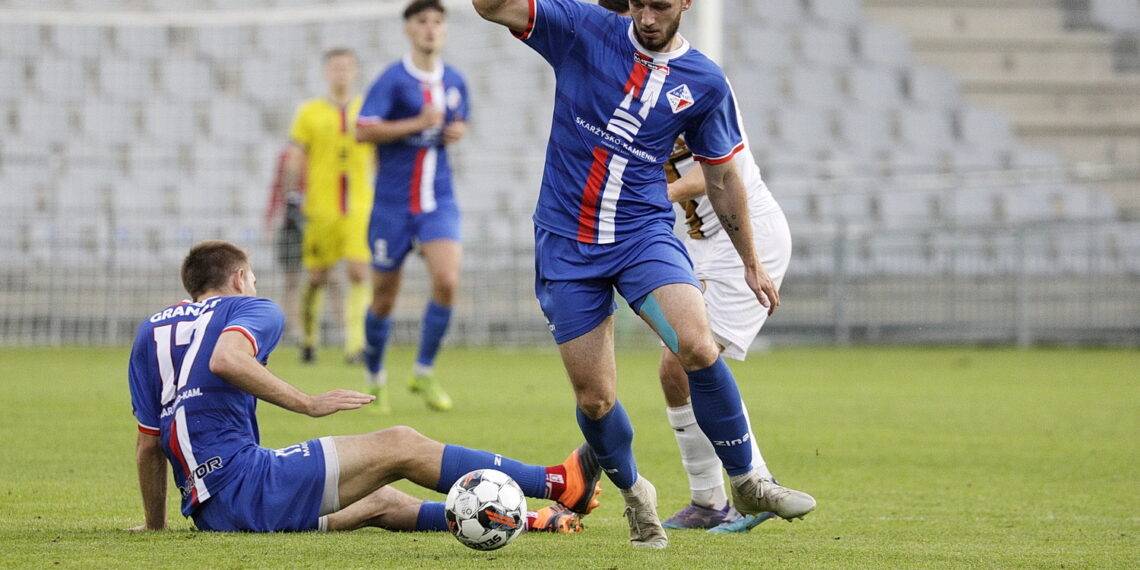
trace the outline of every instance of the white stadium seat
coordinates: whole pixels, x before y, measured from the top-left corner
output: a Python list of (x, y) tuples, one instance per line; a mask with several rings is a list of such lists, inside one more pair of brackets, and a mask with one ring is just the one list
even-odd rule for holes
[(244, 25), (218, 25), (216, 26), (204, 26), (196, 29), (195, 42), (195, 51), (200, 55), (215, 59), (232, 58), (237, 58), (249, 53), (254, 45), (252, 27)]
[(197, 59), (177, 58), (171, 58), (162, 61), (160, 65), (160, 72), (165, 93), (172, 100), (190, 102), (204, 102), (211, 98), (216, 88), (212, 71), (209, 64)]
[(840, 106), (843, 98), (841, 93), (839, 77), (833, 69), (813, 66), (796, 66), (787, 70), (788, 99), (795, 104), (818, 108)]
[(57, 101), (81, 100), (88, 91), (88, 74), (85, 61), (78, 59), (70, 59), (54, 56), (42, 56), (32, 64), (39, 95), (46, 100)]
[(889, 109), (896, 108), (902, 104), (902, 80), (897, 70), (888, 68), (855, 65), (848, 68), (846, 76), (846, 92), (849, 98), (863, 107), (878, 109)]
[(955, 77), (942, 69), (924, 66), (915, 66), (910, 69), (908, 74), (904, 74), (906, 91), (912, 101), (933, 107), (951, 108), (959, 106), (962, 101), (962, 97), (960, 85)]
[(838, 121), (842, 138), (846, 143), (848, 148), (877, 149), (889, 149), (893, 144), (893, 135), (891, 131), (891, 120), (888, 112), (872, 108), (846, 107), (839, 110), (838, 115)]
[(143, 124), (144, 130), (152, 139), (166, 141), (193, 141), (201, 132), (199, 122), (194, 109), (191, 105), (169, 101), (151, 100), (145, 104), (143, 111)]
[[(803, 6), (800, 0), (739, 0), (740, 6), (736, 8), (735, 12), (741, 12), (749, 8), (752, 16), (773, 25), (793, 23), (802, 23), (804, 17)], [(731, 7), (726, 7), (726, 13), (734, 13), (728, 11)]]
[(995, 109), (967, 106), (958, 110), (956, 114), (957, 131), (961, 142), (967, 145), (992, 149), (1001, 148), (1009, 148), (1013, 143), (1014, 137), (1008, 116), (1003, 112)]
[(862, 20), (862, 13), (860, 0), (806, 0), (810, 16), (820, 21), (836, 27), (849, 27), (859, 24)]
[(866, 63), (893, 68), (903, 68), (913, 64), (909, 38), (901, 31), (897, 29), (872, 23), (864, 23), (855, 29), (855, 41), (859, 59)]
[(122, 26), (114, 28), (114, 41), (120, 55), (128, 59), (164, 59), (169, 53), (169, 28), (153, 26)]
[(30, 140), (45, 141), (57, 141), (64, 140), (74, 135), (74, 130), (71, 120), (71, 109), (69, 105), (38, 100), (24, 100), (16, 106), (16, 115), (20, 134)]
[(104, 26), (51, 26), (51, 33), (56, 53), (68, 58), (87, 58), (96, 57), (107, 52), (110, 44), (109, 29)]
[(154, 97), (154, 70), (150, 59), (128, 59), (112, 58), (98, 61), (98, 70), (97, 74), (101, 91), (111, 100), (126, 102), (140, 102), (148, 98)]
[(33, 24), (23, 24), (5, 23), (0, 25), (0, 57), (16, 59), (40, 56), (45, 50), (42, 41), (43, 33), (43, 27)]
[(265, 136), (264, 127), (260, 109), (252, 104), (240, 100), (216, 99), (209, 104), (209, 116), (210, 134), (213, 139), (237, 142), (257, 142)]
[(904, 142), (908, 143), (918, 148), (929, 149), (941, 149), (947, 147), (953, 139), (952, 121), (950, 115), (942, 109), (907, 106), (899, 109), (897, 114), (899, 139)]
[(851, 34), (846, 30), (810, 25), (801, 27), (798, 35), (799, 55), (804, 61), (821, 66), (839, 67), (849, 65), (854, 59), (854, 55)]

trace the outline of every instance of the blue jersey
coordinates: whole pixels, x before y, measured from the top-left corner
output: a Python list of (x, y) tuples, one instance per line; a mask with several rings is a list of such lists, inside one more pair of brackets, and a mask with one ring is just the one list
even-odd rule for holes
[[(377, 145), (378, 171), (375, 181), (374, 208), (401, 208), (413, 214), (435, 211), (438, 202), (454, 200), (451, 174), (446, 147), (441, 140), (442, 128), (432, 128), (389, 143)], [(358, 125), (411, 118), (418, 115), (425, 105), (434, 105), (445, 112), (445, 123), (468, 120), (468, 95), (464, 78), (452, 66), (443, 65), (433, 74), (415, 68), (408, 55), (401, 60), (391, 65), (379, 76), (368, 92), (357, 120)]]
[(683, 133), (697, 160), (716, 163), (727, 161), (744, 147), (731, 90), (720, 68), (681, 37), (682, 46), (668, 53), (653, 52), (638, 44), (630, 21), (594, 4), (572, 0), (531, 0), (531, 19), (527, 29), (516, 35), (551, 63), (557, 78), (555, 109), (538, 206), (534, 218), (535, 225), (553, 233), (587, 243), (613, 243), (633, 235), (649, 224), (661, 223), (672, 227), (674, 213), (667, 197), (664, 167), (678, 135)]
[(239, 454), (256, 449), (259, 443), (259, 433), (255, 415), (256, 398), (234, 386), (210, 371), (209, 362), (218, 338), (226, 331), (238, 331), (245, 335), (255, 348), (258, 360), (264, 364), (281, 337), (285, 316), (274, 302), (264, 298), (236, 297), (213, 297), (196, 303), (184, 302), (156, 313), (141, 324), (132, 349), (129, 367), (129, 383), (133, 409), (140, 431), (159, 436), (162, 448), (173, 467), (175, 482), (182, 493), (182, 513), (188, 517), (203, 503), (240, 474), (227, 468)]

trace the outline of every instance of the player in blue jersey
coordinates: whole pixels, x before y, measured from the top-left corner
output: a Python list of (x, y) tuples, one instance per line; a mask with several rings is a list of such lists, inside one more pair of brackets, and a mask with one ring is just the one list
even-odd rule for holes
[[(687, 228), (682, 240), (694, 264), (695, 273), (702, 284), (711, 329), (723, 357), (742, 361), (769, 315), (742, 279), (741, 261), (704, 194), (704, 183), (701, 169), (695, 167), (691, 152), (682, 136), (675, 141), (673, 151), (665, 167), (669, 199), (682, 207)], [(722, 466), (711, 443), (697, 425), (691, 404), (687, 376), (674, 354), (664, 349), (659, 368), (659, 375), (667, 404), (667, 413), (690, 485), (691, 502), (662, 523), (668, 529), (708, 529), (713, 533), (745, 532), (775, 515), (769, 513), (742, 516), (730, 505), (724, 488)], [(744, 134), (746, 147), (734, 157), (734, 163), (745, 185), (757, 251), (765, 268), (778, 288), (788, 267), (792, 248), (790, 231), (784, 214), (764, 182)], [(754, 467), (765, 477), (772, 478), (753, 433), (751, 440)], [(622, 15), (628, 15), (629, 0), (599, 0), (597, 4)], [(804, 501), (815, 500), (805, 494), (799, 498)]]
[(442, 62), (441, 55), (447, 32), (444, 6), (437, 0), (413, 0), (404, 11), (405, 29), (411, 44), (411, 52), (385, 70), (370, 88), (357, 122), (357, 140), (376, 144), (379, 167), (369, 237), (373, 258), (373, 301), (365, 322), (366, 341), (365, 358), (367, 388), (377, 396), (377, 409), (386, 414), (389, 410), (386, 371), (382, 363), (391, 328), (390, 316), (399, 290), (403, 260), (418, 243), (432, 280), (432, 294), (423, 316), (420, 345), (409, 387), (422, 395), (430, 408), (444, 412), (452, 407), (452, 401), (431, 373), (443, 338), (449, 325), (461, 268), (460, 214), (453, 193), (447, 146), (456, 143), (465, 135), (468, 116), (467, 86), (458, 71)]
[(772, 511), (784, 518), (800, 517), (810, 510), (790, 492), (764, 476), (753, 466), (749, 428), (737, 386), (711, 334), (698, 280), (683, 245), (673, 234), (673, 211), (666, 195), (665, 165), (677, 136), (683, 134), (705, 176), (708, 198), (743, 263), (743, 277), (757, 299), (771, 312), (780, 304), (776, 287), (755, 253), (745, 190), (732, 159), (744, 146), (732, 94), (721, 70), (677, 33), (683, 11), (689, 9), (692, 0), (631, 0), (631, 20), (578, 0), (472, 0), (482, 17), (503, 25), (552, 64), (557, 78), (555, 109), (542, 184), (534, 220), (536, 227), (536, 293), (558, 346), (577, 398), (578, 423), (610, 479), (622, 490), (633, 546), (664, 549), (668, 541), (656, 511), (656, 490), (637, 470), (632, 453), (632, 426), (617, 397), (613, 336), (614, 291), (615, 287), (678, 358), (688, 377), (696, 420), (713, 444), (729, 475), (737, 509), (746, 514)]
[(256, 297), (255, 276), (244, 251), (227, 242), (211, 241), (193, 246), (182, 265), (182, 282), (193, 299), (162, 309), (141, 323), (131, 353), (128, 377), (133, 410), (138, 426), (136, 460), (146, 522), (138, 530), (166, 528), (167, 459), (182, 495), (182, 511), (200, 530), (257, 531), (349, 530), (371, 525), (394, 530), (446, 530), (443, 503), (419, 500), (385, 485), (401, 478), (444, 493), (464, 474), (478, 468), (497, 468), (514, 478), (528, 496), (553, 499), (560, 503), (534, 514), (545, 530), (578, 530), (581, 525), (567, 524), (596, 507), (600, 466), (587, 443), (574, 450), (563, 464), (547, 467), (528, 465), (492, 453), (436, 442), (403, 425), (364, 435), (324, 437), (273, 450), (261, 446), (255, 410), (259, 399), (314, 418), (361, 407), (373, 401), (373, 396), (349, 390), (338, 390), (310, 396), (270, 372), (264, 365), (281, 338), (284, 320), (280, 307), (270, 300)]

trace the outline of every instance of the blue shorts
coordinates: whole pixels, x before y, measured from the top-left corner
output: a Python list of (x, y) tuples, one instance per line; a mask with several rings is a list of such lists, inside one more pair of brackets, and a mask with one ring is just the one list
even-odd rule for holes
[(398, 270), (416, 242), (423, 243), (439, 239), (461, 241), (460, 215), (457, 205), (453, 202), (440, 202), (432, 212), (415, 215), (402, 208), (389, 208), (379, 204), (374, 206), (368, 232), (373, 268), (378, 271), (389, 272)]
[(693, 272), (693, 265), (684, 247), (672, 232), (672, 227), (662, 224), (660, 228), (655, 226), (619, 242), (608, 244), (584, 243), (557, 235), (540, 228), (535, 228), (536, 268), (535, 292), (556, 343), (561, 344), (591, 331), (616, 310), (613, 293), (615, 288), (637, 312), (643, 299), (655, 289), (668, 284), (685, 283), (701, 288)]
[[(191, 515), (199, 530), (222, 531), (276, 532), (316, 530), (322, 511), (339, 510), (338, 499), (335, 495), (339, 476), (339, 464), (336, 459), (335, 447), (326, 437), (286, 447), (278, 450), (256, 447), (235, 457), (226, 468), (235, 467), (242, 475), (215, 493)], [(335, 472), (327, 474), (326, 463), (333, 463), (332, 468)]]

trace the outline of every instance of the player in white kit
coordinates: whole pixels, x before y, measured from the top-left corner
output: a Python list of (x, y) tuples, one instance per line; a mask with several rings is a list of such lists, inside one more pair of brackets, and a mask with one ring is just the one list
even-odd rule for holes
[[(666, 168), (669, 198), (683, 210), (687, 231), (682, 240), (694, 264), (694, 271), (702, 285), (711, 329), (724, 357), (743, 361), (751, 345), (768, 317), (769, 310), (760, 304), (742, 277), (742, 263), (705, 196), (704, 178), (683, 138), (678, 138)], [(659, 372), (670, 424), (674, 431), (690, 483), (691, 503), (662, 523), (666, 528), (685, 529), (706, 528), (716, 532), (745, 532), (774, 515), (767, 513), (741, 516), (729, 503), (724, 487), (721, 463), (711, 443), (697, 425), (690, 400), (687, 377), (673, 353), (663, 349)], [(748, 147), (733, 158), (746, 189), (756, 251), (778, 289), (786, 272), (791, 254), (791, 235), (785, 216), (764, 182)], [(771, 477), (753, 434), (751, 438), (754, 466)]]

